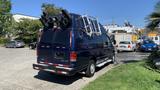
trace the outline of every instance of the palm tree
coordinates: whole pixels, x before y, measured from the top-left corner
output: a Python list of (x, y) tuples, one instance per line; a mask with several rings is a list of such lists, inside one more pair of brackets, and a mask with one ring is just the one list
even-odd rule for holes
[(147, 28), (148, 28), (153, 31), (154, 29), (155, 31), (155, 28), (159, 26), (160, 22), (160, 1), (157, 1), (159, 2), (155, 5), (155, 9), (154, 12), (150, 14), (147, 18), (148, 23)]

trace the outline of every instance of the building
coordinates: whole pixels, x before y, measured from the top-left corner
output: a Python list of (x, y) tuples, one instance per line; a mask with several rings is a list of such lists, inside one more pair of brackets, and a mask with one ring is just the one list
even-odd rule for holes
[(19, 22), (20, 20), (20, 19), (24, 18), (28, 19), (37, 20), (40, 18), (31, 16), (20, 14), (13, 14), (13, 17), (16, 22)]
[(110, 34), (110, 37), (114, 38), (118, 44), (120, 41), (124, 41), (124, 40), (136, 42), (138, 39), (138, 33), (137, 33), (139, 29), (132, 25), (128, 22), (125, 22), (123, 26), (118, 25), (113, 23), (114, 24), (109, 24), (104, 26), (104, 27), (108, 33), (109, 36)]
[(123, 32), (126, 33), (124, 32), (129, 33), (136, 33), (136, 29), (137, 30), (139, 29), (133, 26), (120, 26), (116, 24), (107, 24), (109, 25), (105, 25), (104, 27), (108, 33), (114, 33), (119, 32)]

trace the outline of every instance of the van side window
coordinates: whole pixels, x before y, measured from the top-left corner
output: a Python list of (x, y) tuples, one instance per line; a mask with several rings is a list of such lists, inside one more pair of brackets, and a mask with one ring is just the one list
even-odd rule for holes
[(97, 20), (96, 19), (96, 18), (86, 16), (82, 16), (83, 24), (84, 22), (85, 31), (87, 34), (87, 35), (91, 36), (92, 34), (101, 35), (100, 25), (99, 24)]
[(76, 20), (76, 28), (78, 33), (78, 37), (82, 38), (85, 31), (85, 27), (84, 29), (85, 26), (83, 22), (83, 21), (82, 17), (78, 17)]
[(89, 19), (91, 24), (92, 32), (95, 33), (96, 31), (95, 25), (93, 21), (94, 20)]
[(86, 30), (86, 31), (88, 34), (92, 32), (91, 31), (89, 20), (88, 21), (87, 17), (84, 17), (84, 23), (86, 27), (85, 26)]
[(96, 33), (101, 34), (100, 26), (98, 22), (96, 21), (98, 20), (94, 20), (95, 27), (96, 29)]
[(76, 20), (76, 28), (79, 29), (86, 31), (85, 30), (84, 26), (85, 28), (85, 26), (83, 22), (83, 21), (82, 17), (78, 17)]
[(108, 45), (111, 46), (112, 46), (112, 43), (109, 37), (109, 36), (106, 35), (108, 41)]
[(103, 44), (108, 46), (112, 46), (112, 43), (109, 37), (105, 34), (102, 35), (103, 40)]

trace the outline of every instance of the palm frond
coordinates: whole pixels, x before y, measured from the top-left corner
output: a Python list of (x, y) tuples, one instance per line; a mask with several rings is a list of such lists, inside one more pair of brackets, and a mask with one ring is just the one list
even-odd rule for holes
[(155, 6), (155, 8), (154, 12), (150, 14), (150, 15), (145, 18), (146, 19), (148, 24), (147, 25), (146, 27), (150, 29), (151, 30), (157, 30), (154, 28), (159, 27), (160, 23), (160, 0), (159, 0)]
[(160, 12), (153, 12), (153, 13), (149, 15), (146, 19), (147, 19), (147, 22), (149, 22), (147, 26), (147, 28), (152, 29), (150, 30), (154, 30), (157, 26), (158, 28), (160, 21)]
[(147, 28), (152, 29), (150, 30), (155, 30), (155, 28), (159, 26), (160, 20), (160, 19), (156, 19), (151, 21), (150, 21), (147, 26)]
[(160, 12), (160, 2), (159, 0), (155, 6), (155, 10), (156, 12)]
[(160, 19), (160, 12), (153, 12), (153, 13), (149, 15), (150, 20), (151, 20), (154, 19), (152, 20), (159, 19)]

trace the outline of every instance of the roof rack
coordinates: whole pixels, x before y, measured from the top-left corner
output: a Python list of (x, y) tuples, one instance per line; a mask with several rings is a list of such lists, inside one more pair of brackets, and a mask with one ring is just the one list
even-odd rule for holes
[[(98, 35), (102, 34), (101, 33), (100, 26), (96, 18), (90, 16), (84, 15), (81, 16), (85, 27), (86, 33), (90, 36), (94, 33)], [(88, 30), (89, 29), (91, 30)]]

